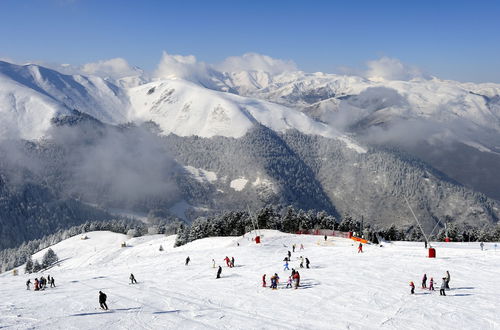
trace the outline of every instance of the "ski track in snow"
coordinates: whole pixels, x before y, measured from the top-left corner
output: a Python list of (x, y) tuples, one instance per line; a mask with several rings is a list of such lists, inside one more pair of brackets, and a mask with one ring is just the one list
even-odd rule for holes
[[(267, 230), (263, 232), (263, 244), (257, 245), (251, 241), (251, 234), (241, 237), (224, 237), (203, 239), (173, 249), (174, 238), (157, 235), (129, 239), (124, 235), (106, 232), (87, 232), (89, 239), (71, 238), (52, 247), (62, 261), (60, 265), (42, 273), (55, 276), (57, 288), (38, 292), (26, 290), (24, 283), (29, 275), (14, 276), (10, 273), (0, 274), (0, 329), (172, 329), (176, 328), (193, 329), (374, 329), (499, 329), (500, 325), (497, 309), (500, 304), (500, 285), (497, 278), (500, 256), (489, 243), (487, 251), (480, 251), (477, 243), (437, 243), (437, 259), (428, 259), (421, 243), (397, 242), (383, 246), (365, 245), (365, 253), (357, 254), (357, 245), (348, 239), (330, 238), (326, 244), (320, 236), (299, 236)], [(283, 272), (283, 260), (294, 242), (298, 245), (289, 266), (300, 270), (302, 287), (298, 290), (285, 289), (289, 272)], [(261, 287), (261, 275), (266, 272), (268, 284), (275, 271), (280, 277), (279, 289), (275, 291)], [(451, 272), (451, 288), (445, 297), (438, 296), (441, 279), (447, 269)], [(434, 278), (436, 291), (431, 292), (419, 288), (423, 272)], [(108, 295), (109, 312), (100, 310), (97, 299), (99, 289)], [(299, 269), (300, 255), (311, 259), (311, 269)], [(215, 279), (216, 268), (212, 268), (212, 258), (223, 267), (222, 279)], [(235, 268), (227, 268), (223, 260), (226, 255), (236, 259)], [(139, 283), (130, 286), (128, 277), (132, 271)], [(410, 295), (409, 281), (416, 283), (416, 295)], [(183, 262), (189, 254), (192, 262), (186, 267)], [(122, 241), (127, 241), (128, 248), (119, 247)], [(31, 281), (42, 274), (30, 274)], [(42, 251), (35, 255), (35, 259), (41, 259)], [(299, 250), (300, 243), (305, 244), (305, 250)], [(161, 243), (165, 251), (157, 251)]]

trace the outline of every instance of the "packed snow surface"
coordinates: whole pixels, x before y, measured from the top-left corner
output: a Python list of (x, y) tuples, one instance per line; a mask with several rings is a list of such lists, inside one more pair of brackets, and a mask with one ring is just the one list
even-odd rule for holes
[[(158, 235), (129, 239), (124, 235), (107, 232), (90, 232), (86, 241), (77, 236), (52, 246), (61, 260), (60, 264), (42, 273), (14, 276), (10, 273), (0, 274), (0, 326), (12, 329), (234, 329), (499, 329), (500, 284), (498, 277), (500, 254), (491, 244), (485, 244), (486, 251), (481, 251), (478, 243), (436, 243), (437, 258), (429, 259), (422, 243), (397, 242), (383, 246), (365, 245), (363, 254), (357, 254), (357, 244), (350, 240), (330, 237), (326, 243), (321, 236), (290, 235), (274, 231), (261, 231), (262, 243), (257, 245), (250, 239), (255, 236), (250, 233), (243, 237), (221, 237), (201, 239), (177, 248), (173, 248), (175, 237)], [(283, 259), (294, 243), (298, 245), (290, 265), (301, 272), (301, 287), (297, 290), (284, 288), (290, 271), (283, 271)], [(57, 287), (37, 292), (25, 289), (25, 280), (49, 275), (54, 276)], [(261, 280), (263, 273), (269, 277), (276, 272), (281, 280), (277, 291), (262, 287)], [(445, 297), (439, 296), (439, 287), (446, 270), (451, 272), (450, 289)], [(435, 279), (436, 292), (420, 289), (420, 281), (424, 273)], [(99, 310), (98, 290), (107, 293), (110, 311)], [(299, 269), (299, 256), (309, 257), (311, 269)], [(223, 267), (222, 278), (216, 279), (216, 269), (212, 268), (212, 259)], [(223, 260), (227, 256), (235, 258), (235, 268), (227, 268)], [(129, 285), (129, 273), (134, 273), (139, 284)], [(415, 281), (416, 295), (410, 295), (409, 281)], [(188, 266), (183, 265), (187, 255), (192, 260)], [(41, 259), (42, 251), (35, 255), (35, 259)], [(128, 243), (126, 248), (120, 248), (122, 242)], [(161, 244), (165, 251), (158, 251)]]

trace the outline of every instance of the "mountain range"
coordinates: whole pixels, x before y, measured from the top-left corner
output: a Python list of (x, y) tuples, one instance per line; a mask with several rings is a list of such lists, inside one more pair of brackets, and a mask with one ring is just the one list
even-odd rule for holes
[[(251, 70), (225, 71), (188, 60), (175, 62), (175, 70), (163, 70), (162, 75), (152, 78), (139, 69), (127, 67), (126, 74), (118, 75), (91, 67), (80, 68), (78, 72), (63, 67), (56, 69), (33, 64), (21, 65), (0, 61), (0, 236), (9, 238), (0, 248), (9, 247), (59, 228), (86, 220), (135, 214), (182, 218), (188, 222), (199, 216), (229, 209), (255, 209), (266, 205), (287, 206), (325, 211), (338, 217), (352, 216), (374, 226), (397, 226), (413, 228), (415, 223), (405, 202), (406, 196), (426, 230), (450, 221), (474, 227), (497, 222), (500, 215), (500, 175), (500, 85), (462, 83), (429, 77), (394, 80), (296, 71)], [(27, 226), (42, 226), (43, 230), (26, 233)]]

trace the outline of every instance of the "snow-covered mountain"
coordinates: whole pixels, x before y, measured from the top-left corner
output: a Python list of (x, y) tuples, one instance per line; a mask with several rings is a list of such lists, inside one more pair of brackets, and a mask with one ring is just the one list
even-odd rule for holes
[[(328, 211), (337, 215), (364, 216), (375, 225), (385, 226), (395, 223), (411, 227), (413, 221), (402, 207), (404, 195), (420, 206), (417, 212), (426, 226), (434, 226), (437, 219), (446, 217), (470, 226), (499, 221), (499, 204), (480, 193), (499, 199), (498, 170), (500, 164), (500, 86), (495, 84), (468, 84), (421, 77), (405, 80), (388, 80), (295, 71), (252, 70), (226, 71), (198, 64), (191, 58), (181, 58), (156, 74), (153, 79), (118, 59), (76, 69), (67, 67), (60, 72), (37, 65), (17, 65), (0, 61), (0, 191), (9, 192), (0, 214), (12, 214), (12, 206), (19, 201), (18, 186), (48, 190), (55, 200), (75, 200), (84, 204), (143, 213), (158, 210), (189, 220), (198, 215), (246, 206), (257, 208), (270, 204)], [(419, 158), (410, 157), (400, 149)]]

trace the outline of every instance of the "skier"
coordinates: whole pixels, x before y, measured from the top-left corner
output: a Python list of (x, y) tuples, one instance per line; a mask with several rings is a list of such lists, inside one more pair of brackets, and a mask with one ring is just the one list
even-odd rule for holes
[(217, 273), (216, 279), (217, 277), (217, 279), (220, 278), (221, 272), (222, 272), (222, 268), (219, 264), (219, 267)]
[(276, 272), (271, 278), (271, 287), (274, 291), (275, 290), (277, 289), (277, 285), (279, 281), (279, 278)]
[(484, 245), (484, 244), (482, 241), (480, 244), (481, 251), (483, 251)]
[(292, 249), (293, 252), (295, 253), (296, 244), (293, 244)]
[(309, 268), (311, 267), (309, 267), (310, 263), (309, 259), (307, 257), (305, 258), (306, 264), (306, 268), (310, 269)]
[(446, 271), (446, 278), (445, 276), (446, 281), (445, 286), (448, 291), (450, 289), (449, 284), (451, 276), (450, 275), (449, 271)]
[(285, 262), (284, 267), (284, 271), (287, 270), (289, 270), (289, 266), (288, 268), (289, 265), (288, 262)]
[(213, 260), (212, 258), (213, 268), (215, 268), (216, 267), (215, 262), (214, 258)]
[(101, 309), (108, 310), (108, 307), (106, 303), (107, 296), (101, 291), (99, 291), (99, 302)]
[(300, 279), (300, 275), (298, 271), (294, 273), (292, 277), (295, 283), (294, 282), (295, 286), (295, 288), (296, 290), (299, 286)]
[(305, 267), (303, 265), (304, 260), (302, 256), (300, 256), (300, 260), (301, 260), (300, 264), (300, 268), (301, 268)]
[(434, 291), (434, 281), (432, 277), (431, 277), (429, 285), (429, 291)]
[(227, 255), (224, 260), (225, 261), (226, 261), (227, 268), (228, 267), (230, 267), (230, 260)]
[(292, 278), (290, 275), (289, 278), (288, 277), (286, 288), (292, 288)]
[(50, 285), (51, 289), (53, 287), (57, 287), (55, 285), (55, 281), (53, 276), (52, 276), (50, 281)]
[(427, 283), (427, 277), (425, 273), (422, 279), (422, 287), (423, 289), (427, 288), (426, 281)]
[(266, 275), (265, 273), (262, 277), (262, 286), (265, 287), (266, 287)]
[(358, 247), (358, 253), (363, 253), (363, 246), (361, 242)]
[(129, 284), (135, 284), (133, 283), (137, 284), (137, 282), (134, 275), (131, 273), (129, 278), (130, 278), (131, 283)]
[(38, 291), (39, 290), (39, 286), (40, 284), (38, 278), (35, 278), (34, 283), (34, 291)]
[(324, 235), (324, 240), (327, 241), (327, 235)]
[(288, 249), (288, 259), (290, 260), (291, 257), (291, 253)]
[(440, 295), (442, 296), (446, 296), (445, 291), (447, 285), (447, 281), (446, 277), (443, 277), (442, 279), (442, 283), (440, 289)]
[(26, 283), (27, 289), (28, 290), (30, 290), (29, 285), (30, 287), (31, 282), (29, 278)]
[(51, 279), (50, 275), (48, 275), (47, 280), (48, 283), (50, 283)]
[(427, 248), (427, 242), (428, 241), (424, 240), (424, 246), (426, 250)]
[(231, 266), (229, 267), (233, 268), (234, 266), (234, 264), (235, 260), (233, 256), (231, 259), (231, 263), (230, 264)]
[(282, 260), (286, 262), (290, 261), (288, 257), (287, 256)]
[(190, 261), (190, 257), (188, 256), (185, 261), (185, 266), (187, 266), (188, 265)]
[(303, 244), (300, 245), (300, 250), (303, 250), (304, 248)]
[(410, 284), (411, 290), (411, 294), (414, 294), (415, 286), (413, 281), (411, 281)]

